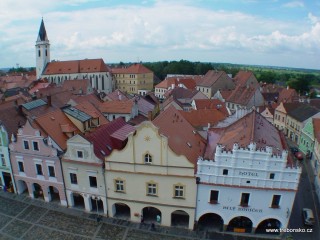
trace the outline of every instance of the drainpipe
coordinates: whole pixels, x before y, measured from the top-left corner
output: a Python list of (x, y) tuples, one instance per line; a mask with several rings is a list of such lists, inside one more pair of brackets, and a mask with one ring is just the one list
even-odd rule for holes
[(105, 161), (103, 158), (103, 162), (101, 168), (102, 166), (102, 173), (104, 181), (104, 187), (106, 200), (106, 204), (105, 208), (106, 206), (107, 215), (109, 218), (108, 210), (108, 206), (107, 201), (108, 203), (107, 196), (107, 186), (106, 188), (107, 184), (106, 182), (105, 171), (106, 171), (105, 168)]
[[(68, 199), (65, 184), (65, 180), (63, 171), (62, 160), (62, 153), (59, 157), (58, 154), (59, 156), (59, 152), (57, 155), (59, 160), (61, 171), (62, 176), (63, 188), (65, 195), (67, 206), (68, 208), (69, 206)], [(61, 202), (61, 199), (60, 200)]]

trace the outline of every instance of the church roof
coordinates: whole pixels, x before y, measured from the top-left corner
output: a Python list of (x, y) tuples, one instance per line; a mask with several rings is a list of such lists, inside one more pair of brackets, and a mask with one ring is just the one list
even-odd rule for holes
[(43, 19), (42, 19), (40, 27), (37, 41), (48, 41), (48, 39), (46, 31), (44, 24), (44, 23)]

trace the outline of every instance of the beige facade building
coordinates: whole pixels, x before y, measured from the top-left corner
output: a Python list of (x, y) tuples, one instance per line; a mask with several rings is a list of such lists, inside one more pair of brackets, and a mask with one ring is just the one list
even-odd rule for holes
[(126, 92), (130, 94), (134, 94), (147, 95), (145, 94), (153, 89), (153, 82), (154, 74), (152, 71), (145, 67), (141, 64), (134, 64), (126, 68), (113, 68), (112, 71), (113, 76), (115, 80), (115, 82), (116, 88), (124, 92)]
[[(177, 110), (171, 107), (152, 122), (146, 121), (136, 127), (136, 132), (129, 135), (127, 145), (123, 150), (119, 151), (114, 150), (110, 156), (106, 158), (106, 177), (109, 217), (124, 217), (134, 222), (144, 220), (144, 222), (157, 223), (166, 226), (181, 226), (192, 229), (194, 224), (196, 200), (196, 179), (194, 174), (196, 162), (198, 157), (203, 154), (205, 144), (202, 138), (194, 131), (192, 126), (182, 117)], [(184, 132), (184, 134), (175, 134), (176, 131)], [(168, 131), (173, 131), (171, 136)], [(172, 126), (168, 126), (170, 121)]]

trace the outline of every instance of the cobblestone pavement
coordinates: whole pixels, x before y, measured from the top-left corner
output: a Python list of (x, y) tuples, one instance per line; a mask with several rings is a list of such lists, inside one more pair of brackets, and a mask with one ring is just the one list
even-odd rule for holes
[[(15, 239), (32, 240), (91, 240), (188, 240), (203, 239), (226, 240), (249, 240), (262, 239), (264, 236), (256, 236), (252, 237), (227, 234), (190, 231), (185, 229), (174, 228), (157, 226), (155, 230), (151, 230), (151, 224), (141, 224), (113, 218), (104, 218), (98, 223), (96, 220), (96, 214), (88, 213), (75, 209), (63, 207), (56, 203), (46, 203), (40, 200), (32, 199), (25, 195), (18, 195), (0, 191), (0, 240), (11, 240)], [(271, 239), (269, 235), (263, 239)]]

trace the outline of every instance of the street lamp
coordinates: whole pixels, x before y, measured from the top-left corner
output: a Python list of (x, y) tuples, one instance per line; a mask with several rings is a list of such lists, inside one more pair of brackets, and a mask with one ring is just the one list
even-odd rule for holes
[(97, 196), (92, 196), (91, 198), (96, 201), (96, 205), (97, 217), (97, 222), (101, 221), (100, 220), (99, 212), (98, 205), (98, 201), (102, 199), (101, 198)]

